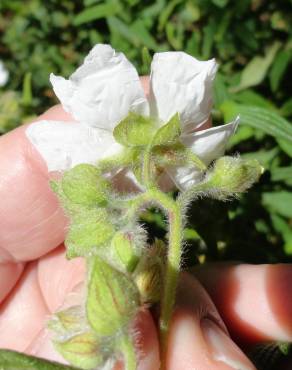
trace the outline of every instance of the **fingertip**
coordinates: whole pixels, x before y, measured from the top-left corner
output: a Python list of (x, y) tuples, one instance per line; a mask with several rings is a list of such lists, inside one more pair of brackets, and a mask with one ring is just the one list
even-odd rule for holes
[(237, 339), (239, 343), (248, 344), (274, 340), (279, 341), (292, 341), (292, 324), (291, 320), (292, 304), (292, 290), (291, 286), (292, 272), (292, 264), (264, 265), (226, 264), (211, 264), (194, 270), (196, 276), (204, 286), (210, 295), (229, 329), (233, 337)]
[(139, 361), (138, 370), (154, 370), (159, 369), (160, 362), (159, 355), (159, 345), (156, 328), (152, 317), (150, 313), (147, 309), (142, 309), (138, 314), (134, 323), (133, 336), (137, 353), (138, 361)]

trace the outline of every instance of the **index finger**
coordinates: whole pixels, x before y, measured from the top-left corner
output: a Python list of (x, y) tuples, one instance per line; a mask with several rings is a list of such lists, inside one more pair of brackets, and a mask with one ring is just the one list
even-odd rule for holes
[[(25, 261), (37, 258), (59, 245), (64, 239), (66, 219), (58, 204), (57, 199), (50, 189), (49, 184), (49, 175), (46, 164), (28, 139), (25, 133), (28, 125), (23, 125), (0, 138), (0, 195), (1, 199), (0, 206), (0, 262)], [(67, 121), (73, 119), (59, 106), (55, 106), (37, 119), (40, 120), (58, 120)]]

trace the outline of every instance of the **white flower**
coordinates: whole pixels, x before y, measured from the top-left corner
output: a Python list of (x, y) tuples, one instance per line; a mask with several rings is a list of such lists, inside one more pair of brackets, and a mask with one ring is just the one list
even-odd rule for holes
[(0, 87), (4, 86), (7, 82), (9, 77), (9, 73), (7, 69), (5, 67), (2, 61), (0, 59)]
[[(40, 152), (47, 164), (49, 171), (60, 171), (68, 169), (79, 163), (95, 163), (100, 159), (113, 155), (122, 150), (121, 146), (115, 142), (112, 132), (115, 126), (132, 111), (143, 115), (155, 117), (161, 126), (165, 124), (175, 113), (179, 112), (183, 132), (180, 140), (186, 145), (207, 164), (223, 154), (227, 142), (237, 126), (237, 122), (201, 131), (196, 131), (209, 119), (212, 102), (212, 83), (216, 74), (217, 66), (214, 59), (205, 62), (199, 61), (183, 52), (168, 52), (155, 54), (151, 65), (150, 86), (150, 95), (146, 98), (135, 68), (122, 53), (118, 53), (108, 45), (98, 44), (91, 51), (84, 61), (83, 65), (74, 72), (68, 80), (52, 74), (50, 78), (54, 90), (66, 111), (70, 113), (76, 122), (69, 123), (48, 121), (34, 123), (27, 128), (27, 136)], [(196, 181), (198, 174), (193, 168), (183, 167), (175, 168), (166, 168), (167, 173), (178, 186), (183, 188)]]

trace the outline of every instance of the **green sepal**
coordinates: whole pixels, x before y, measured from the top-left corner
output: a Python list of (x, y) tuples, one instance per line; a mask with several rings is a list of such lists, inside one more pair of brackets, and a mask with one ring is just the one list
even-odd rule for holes
[(154, 136), (152, 140), (152, 144), (153, 146), (160, 145), (171, 145), (177, 143), (181, 134), (181, 126), (180, 122), (179, 115), (177, 112), (167, 123), (158, 129)]
[(81, 333), (74, 336), (64, 341), (53, 341), (54, 346), (59, 353), (71, 364), (85, 370), (90, 369), (96, 368), (104, 363), (104, 357), (102, 352), (101, 347), (100, 339), (94, 333), (89, 331), (90, 332)]
[(59, 363), (28, 355), (15, 351), (0, 349), (0, 369), (3, 370), (73, 370), (77, 368), (75, 367), (64, 365)]
[(155, 146), (152, 150), (152, 157), (154, 161), (157, 165), (162, 167), (167, 166), (169, 166), (184, 165), (188, 163), (188, 158), (185, 146), (181, 143), (177, 143), (167, 146), (162, 145), (158, 146)]
[(106, 245), (111, 239), (115, 231), (114, 227), (108, 217), (107, 212), (103, 209), (87, 209), (86, 212), (77, 213), (73, 216), (69, 231), (65, 241), (65, 245), (67, 249), (67, 257), (72, 258), (80, 256), (87, 256), (96, 253), (98, 248)]
[(127, 275), (117, 270), (100, 258), (95, 256), (89, 263), (89, 274), (88, 295), (86, 305), (87, 319), (93, 330), (100, 336), (112, 336), (127, 326), (132, 319), (139, 306), (139, 293), (135, 284)]
[(127, 117), (122, 120), (114, 129), (113, 134), (116, 141), (122, 145), (127, 147), (144, 146), (148, 144), (151, 140), (154, 134), (155, 130), (155, 123), (153, 119), (149, 117), (145, 117), (135, 113), (130, 112)]
[(53, 316), (48, 323), (48, 328), (53, 331), (58, 335), (66, 335), (75, 333), (83, 331), (86, 325), (86, 321), (85, 314), (80, 306), (72, 306), (70, 308), (56, 312), (55, 312)]
[(135, 268), (139, 260), (136, 250), (135, 245), (134, 235), (129, 232), (117, 232), (114, 236), (111, 243), (113, 249), (115, 253), (116, 257), (121, 264), (128, 272), (132, 272)]
[(72, 203), (78, 204), (86, 206), (106, 206), (110, 187), (109, 182), (98, 173), (98, 169), (94, 166), (89, 164), (81, 164), (76, 166), (70, 170), (65, 172), (63, 177), (61, 181), (63, 193)]

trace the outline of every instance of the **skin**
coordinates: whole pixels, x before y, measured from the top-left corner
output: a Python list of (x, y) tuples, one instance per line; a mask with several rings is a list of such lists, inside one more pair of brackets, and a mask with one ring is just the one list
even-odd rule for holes
[[(48, 181), (53, 175), (48, 173), (46, 166), (39, 154), (32, 146), (25, 135), (26, 126), (22, 126), (0, 138), (0, 303), (0, 348), (8, 348), (59, 361), (64, 361), (52, 348), (49, 334), (45, 328), (47, 320), (54, 311), (64, 306), (80, 301), (85, 272), (82, 258), (69, 261), (65, 259), (63, 242), (68, 221), (59, 206), (56, 198), (49, 188)], [(166, 362), (166, 370), (225, 370), (236, 368), (234, 364), (237, 360), (242, 364), (240, 369), (255, 369), (243, 352), (253, 344), (275, 340), (292, 340), (292, 294), (291, 289), (292, 265), (263, 265), (215, 264), (197, 268), (190, 273), (182, 274), (176, 306), (171, 325)], [(145, 309), (138, 314), (134, 329), (140, 361), (138, 370), (157, 370), (160, 364), (157, 332), (150, 312)], [(57, 105), (37, 119), (58, 120), (68, 121), (72, 118)], [(215, 328), (219, 334), (220, 351), (214, 344), (214, 340), (207, 335), (206, 328)], [(147, 80), (142, 79), (147, 93)], [(281, 369), (288, 369), (290, 364), (285, 364)]]

